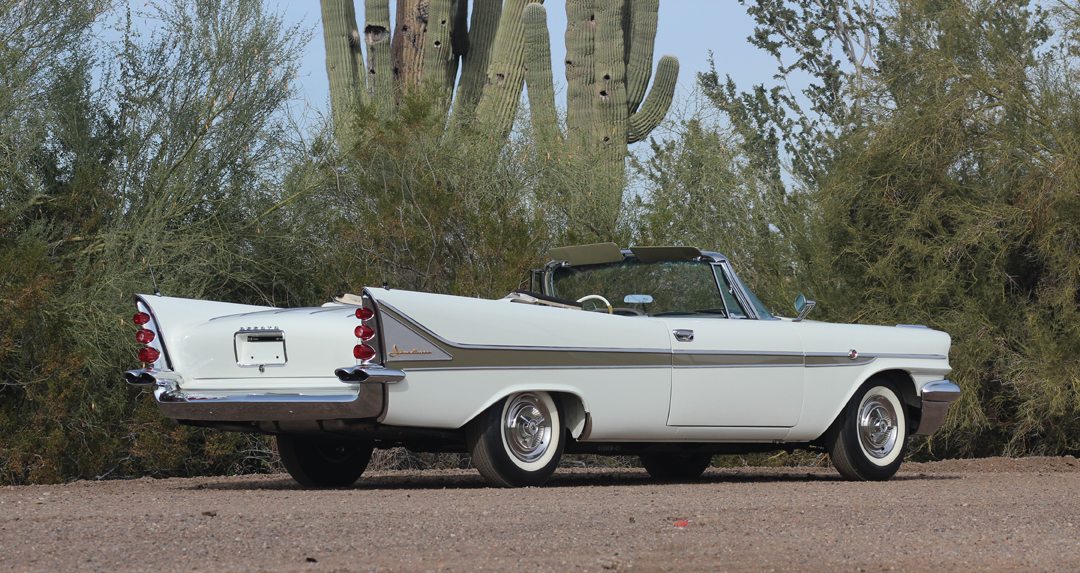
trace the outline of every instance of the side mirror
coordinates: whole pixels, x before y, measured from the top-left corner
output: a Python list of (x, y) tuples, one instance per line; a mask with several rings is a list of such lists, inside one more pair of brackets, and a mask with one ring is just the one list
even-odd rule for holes
[(801, 292), (797, 297), (795, 303), (795, 309), (799, 316), (792, 321), (797, 322), (802, 321), (811, 311), (816, 306), (816, 302), (812, 300), (808, 300)]
[(624, 304), (650, 304), (654, 302), (653, 296), (646, 294), (631, 294), (625, 296), (623, 300)]

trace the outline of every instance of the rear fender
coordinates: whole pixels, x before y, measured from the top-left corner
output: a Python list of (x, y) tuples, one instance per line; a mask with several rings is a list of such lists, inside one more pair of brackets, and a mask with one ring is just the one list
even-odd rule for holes
[(570, 431), (573, 438), (580, 438), (585, 429), (587, 419), (590, 411), (587, 402), (575, 388), (561, 385), (547, 385), (539, 386), (523, 384), (519, 384), (504, 388), (484, 402), (469, 418), (467, 425), (477, 418), (480, 414), (509, 396), (523, 392), (546, 392), (552, 395), (560, 404), (563, 417), (563, 426)]
[(150, 344), (161, 352), (161, 358), (153, 365), (156, 370), (180, 370), (185, 366), (179, 363), (176, 353), (170, 353), (170, 347), (179, 345), (181, 340), (192, 327), (205, 323), (211, 319), (223, 316), (238, 315), (275, 309), (275, 307), (268, 307), (141, 294), (134, 297), (138, 311), (147, 312), (151, 317), (151, 321), (146, 327), (155, 332), (155, 340)]

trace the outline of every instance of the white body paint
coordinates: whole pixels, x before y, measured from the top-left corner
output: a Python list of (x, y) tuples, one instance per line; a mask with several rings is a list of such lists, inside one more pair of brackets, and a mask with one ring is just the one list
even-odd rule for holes
[[(466, 348), (496, 352), (538, 348), (552, 361), (547, 366), (460, 367), (455, 359), (424, 362), (422, 368), (404, 369), (406, 379), (389, 385), (382, 425), (457, 430), (505, 396), (524, 391), (557, 392), (577, 398), (589, 420), (575, 425), (570, 431), (583, 442), (805, 442), (821, 437), (857, 390), (873, 375), (892, 369), (909, 374), (919, 394), (925, 384), (948, 374), (949, 335), (930, 329), (831, 324), (811, 321), (729, 319), (725, 318), (620, 316), (523, 304), (383, 289), (368, 289), (381, 312), (399, 312), (422, 331), (408, 340), (410, 348), (425, 339), (446, 346), (450, 357)], [(335, 368), (353, 365), (355, 306), (333, 303), (320, 307), (288, 310), (142, 295), (152, 313), (166, 354), (154, 367), (178, 374), (180, 389), (215, 396), (239, 394), (332, 394), (360, 387), (337, 380)], [(235, 353), (234, 336), (243, 329), (273, 329), (283, 332), (287, 357), (281, 364), (249, 365)], [(661, 362), (645, 366), (615, 363), (578, 368), (576, 359), (606, 353), (660, 355)], [(745, 357), (741, 365), (680, 366), (680, 355)], [(837, 365), (805, 367), (801, 361), (828, 354)], [(751, 364), (753, 357), (781, 357), (787, 365)], [(694, 330), (693, 342), (675, 340), (675, 329)], [(862, 360), (844, 361), (853, 349)], [(384, 340), (387, 349), (396, 341)]]

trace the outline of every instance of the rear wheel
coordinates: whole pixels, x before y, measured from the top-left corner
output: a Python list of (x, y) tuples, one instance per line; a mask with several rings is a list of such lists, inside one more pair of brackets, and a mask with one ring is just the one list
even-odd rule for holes
[(641, 463), (652, 478), (665, 481), (675, 481), (698, 479), (711, 464), (712, 454), (696, 454), (662, 453), (660, 454), (644, 454), (640, 456)]
[(361, 476), (371, 458), (373, 445), (369, 442), (307, 437), (303, 436), (277, 435), (276, 440), (279, 453), (286, 470), (300, 485), (307, 487), (343, 487), (351, 485)]
[(525, 392), (510, 396), (488, 408), (468, 428), (468, 443), (474, 465), (482, 476), (492, 485), (502, 487), (541, 486), (552, 474), (557, 467), (564, 448), (564, 437), (560, 410), (554, 399), (547, 392)]
[(831, 460), (841, 475), (850, 480), (873, 481), (888, 480), (897, 472), (903, 460), (907, 436), (907, 422), (900, 394), (890, 382), (869, 383), (852, 398), (842, 414), (832, 438), (827, 445)]

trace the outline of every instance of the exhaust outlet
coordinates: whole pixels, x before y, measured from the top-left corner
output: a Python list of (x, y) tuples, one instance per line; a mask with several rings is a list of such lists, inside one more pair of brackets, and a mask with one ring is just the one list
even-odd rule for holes
[(124, 379), (128, 384), (136, 386), (152, 386), (157, 384), (157, 379), (152, 373), (145, 369), (139, 369), (137, 370), (131, 370), (124, 372)]
[(398, 383), (406, 377), (403, 371), (391, 369), (376, 365), (357, 365), (359, 366), (343, 367), (335, 370), (335, 374), (340, 381), (350, 383)]

